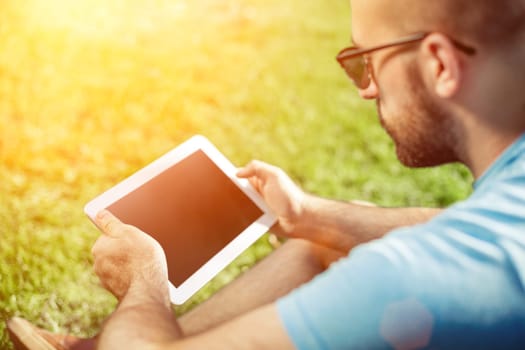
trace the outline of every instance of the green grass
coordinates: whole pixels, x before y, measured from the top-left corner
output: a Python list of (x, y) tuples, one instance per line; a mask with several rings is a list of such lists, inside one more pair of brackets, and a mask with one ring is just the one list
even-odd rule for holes
[[(334, 61), (335, 52), (348, 43), (350, 23), (348, 1), (209, 0), (179, 1), (82, 1), (6, 0), (0, 16), (0, 231), (0, 321), (19, 314), (52, 331), (69, 332), (85, 336), (94, 334), (115, 305), (115, 299), (99, 286), (91, 266), (90, 248), (99, 234), (81, 211), (87, 201), (197, 132), (206, 135), (238, 166), (256, 157), (284, 168), (303, 188), (319, 195), (346, 200), (359, 198), (389, 206), (404, 205), (445, 206), (469, 194), (471, 178), (463, 167), (449, 166), (437, 169), (407, 170), (396, 161), (392, 144), (377, 122), (373, 104), (361, 101)], [(265, 236), (187, 303), (176, 310), (181, 313), (201, 301), (273, 249)], [(0, 325), (0, 349), (10, 349), (2, 321)]]

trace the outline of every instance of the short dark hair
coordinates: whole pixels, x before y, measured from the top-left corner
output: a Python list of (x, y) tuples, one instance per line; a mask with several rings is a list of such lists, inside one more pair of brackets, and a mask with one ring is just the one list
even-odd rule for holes
[[(525, 0), (429, 0), (425, 1), (417, 0), (399, 0), (405, 2), (410, 18), (403, 25), (407, 31), (431, 30), (439, 30), (459, 39), (464, 39), (467, 43), (470, 39), (475, 42), (488, 44), (511, 43), (513, 39), (520, 36), (525, 29)], [(419, 6), (414, 6), (417, 2)]]

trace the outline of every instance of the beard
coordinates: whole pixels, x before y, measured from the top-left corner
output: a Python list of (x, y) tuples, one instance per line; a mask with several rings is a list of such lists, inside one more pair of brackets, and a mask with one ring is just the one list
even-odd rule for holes
[(407, 84), (406, 91), (410, 93), (409, 100), (399, 104), (397, 111), (388, 112), (384, 110), (384, 102), (381, 98), (377, 98), (377, 108), (381, 125), (392, 139), (395, 145), (397, 157), (402, 164), (409, 167), (428, 167), (458, 161), (457, 149), (457, 129), (447, 111), (432, 98), (427, 92), (420, 74), (415, 65), (409, 65), (407, 75)]

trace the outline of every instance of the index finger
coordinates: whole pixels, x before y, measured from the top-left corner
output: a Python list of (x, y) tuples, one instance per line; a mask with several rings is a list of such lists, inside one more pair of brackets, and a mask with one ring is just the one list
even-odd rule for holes
[(107, 210), (103, 209), (97, 214), (95, 218), (95, 222), (100, 229), (101, 229), (103, 233), (109, 236), (115, 237), (119, 235), (120, 227), (124, 224), (120, 220)]

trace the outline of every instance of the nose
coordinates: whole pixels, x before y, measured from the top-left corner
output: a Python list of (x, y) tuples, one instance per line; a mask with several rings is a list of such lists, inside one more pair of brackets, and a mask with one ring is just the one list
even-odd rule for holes
[(378, 90), (378, 86), (372, 76), (370, 79), (370, 83), (367, 87), (363, 89), (359, 89), (359, 94), (361, 98), (369, 100), (373, 99), (377, 99), (379, 91)]

